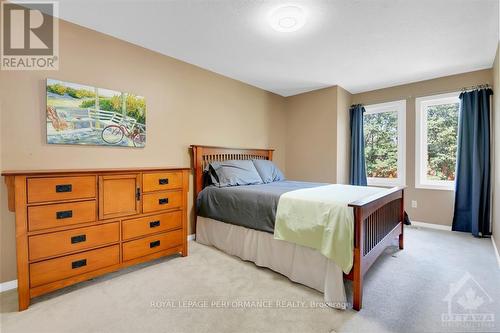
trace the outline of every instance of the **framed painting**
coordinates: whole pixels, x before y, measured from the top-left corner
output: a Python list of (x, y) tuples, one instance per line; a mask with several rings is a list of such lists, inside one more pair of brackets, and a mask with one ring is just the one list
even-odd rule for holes
[(94, 87), (86, 85), (51, 79), (47, 79), (46, 90), (47, 99), (46, 110), (47, 143), (54, 144), (101, 145), (106, 146), (145, 147), (146, 139), (146, 102), (144, 97), (129, 93)]

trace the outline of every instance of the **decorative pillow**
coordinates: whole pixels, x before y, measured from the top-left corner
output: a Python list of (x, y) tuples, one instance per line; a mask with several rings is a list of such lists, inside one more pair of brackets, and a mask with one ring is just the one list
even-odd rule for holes
[(263, 182), (268, 183), (285, 180), (285, 177), (281, 171), (272, 161), (266, 160), (260, 160), (254, 159), (252, 161)]
[(214, 162), (210, 163), (210, 168), (212, 168), (216, 176), (212, 175), (212, 182), (216, 185), (220, 187), (243, 185), (262, 184), (263, 182), (251, 160), (229, 160), (221, 162)]

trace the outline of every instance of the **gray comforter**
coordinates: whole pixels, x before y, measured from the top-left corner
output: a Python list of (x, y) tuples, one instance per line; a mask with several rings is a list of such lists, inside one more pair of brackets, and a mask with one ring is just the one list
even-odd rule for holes
[(200, 192), (197, 199), (197, 215), (257, 230), (273, 233), (277, 207), (280, 196), (284, 193), (294, 190), (321, 186), (327, 184), (293, 181), (280, 181), (266, 184), (224, 187), (222, 188), (211, 186), (207, 187)]

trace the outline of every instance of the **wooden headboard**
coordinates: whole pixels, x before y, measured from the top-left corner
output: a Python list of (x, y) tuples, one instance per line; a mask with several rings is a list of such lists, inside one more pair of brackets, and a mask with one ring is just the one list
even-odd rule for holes
[(203, 171), (207, 165), (209, 163), (213, 161), (238, 160), (261, 159), (272, 160), (272, 157), (274, 149), (253, 149), (239, 148), (217, 147), (211, 146), (191, 145), (193, 156), (195, 199), (203, 188)]

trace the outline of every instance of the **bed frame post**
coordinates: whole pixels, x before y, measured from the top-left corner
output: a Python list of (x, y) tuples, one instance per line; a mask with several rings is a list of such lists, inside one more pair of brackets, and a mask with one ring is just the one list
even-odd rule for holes
[(353, 277), (353, 309), (359, 311), (362, 306), (363, 282), (362, 259), (363, 261), (363, 249), (364, 229), (362, 225), (363, 223), (361, 207), (355, 207), (354, 210), (355, 225), (354, 250)]
[(403, 250), (404, 248), (404, 216), (405, 212), (404, 207), (404, 191), (401, 192), (401, 197), (400, 202), (401, 200), (400, 208), (400, 212), (401, 230), (399, 236), (399, 249)]
[(196, 234), (197, 219), (196, 208), (196, 202), (198, 194), (202, 189), (203, 183), (203, 171), (202, 167), (203, 159), (202, 161), (203, 155), (203, 146), (191, 146), (193, 157), (192, 159), (193, 163), (193, 167), (194, 173), (193, 178), (194, 182), (193, 187), (194, 187), (193, 200), (193, 206), (195, 211), (194, 218), (194, 223), (192, 233)]
[(191, 146), (193, 153), (193, 158), (194, 180), (194, 186), (195, 192), (194, 190), (195, 197), (195, 199), (197, 195), (202, 189), (202, 185), (203, 187), (202, 180), (203, 171), (201, 168), (202, 163), (203, 147), (201, 146)]

